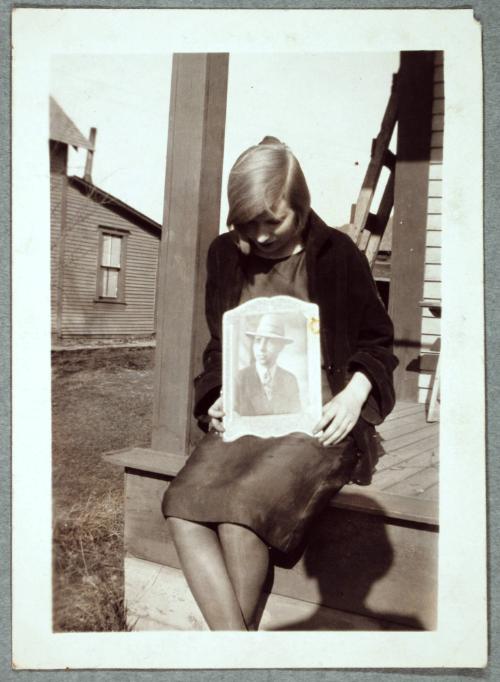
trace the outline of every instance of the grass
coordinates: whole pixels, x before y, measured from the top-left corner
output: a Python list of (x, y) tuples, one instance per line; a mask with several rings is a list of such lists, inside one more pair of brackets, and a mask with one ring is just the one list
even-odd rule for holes
[(135, 445), (148, 445), (150, 441), (153, 379), (152, 366), (153, 349), (125, 349), (92, 351), (72, 351), (53, 354), (53, 500), (54, 598), (53, 621), (55, 631), (111, 631), (127, 629), (123, 592), (123, 471), (102, 460), (101, 453)]

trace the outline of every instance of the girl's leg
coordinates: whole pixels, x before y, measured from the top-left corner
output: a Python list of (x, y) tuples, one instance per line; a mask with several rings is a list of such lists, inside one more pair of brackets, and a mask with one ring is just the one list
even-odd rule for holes
[(269, 551), (267, 545), (252, 531), (244, 526), (228, 523), (218, 525), (218, 531), (227, 569), (237, 597), (245, 623), (248, 629), (255, 629), (254, 621), (269, 565)]
[(168, 517), (167, 521), (181, 564), (185, 576), (192, 593), (208, 625), (211, 630), (247, 630), (232, 583), (227, 571), (219, 540), (216, 531), (203, 524), (172, 517)]

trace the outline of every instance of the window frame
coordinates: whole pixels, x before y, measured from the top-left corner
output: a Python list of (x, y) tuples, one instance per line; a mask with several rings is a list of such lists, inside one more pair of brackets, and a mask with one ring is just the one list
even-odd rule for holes
[[(127, 243), (130, 232), (129, 230), (106, 227), (99, 225), (98, 230), (97, 267), (96, 276), (96, 297), (95, 301), (100, 303), (125, 304), (125, 288), (126, 274), (127, 252)], [(104, 236), (118, 237), (121, 238), (120, 262), (120, 268), (113, 268), (118, 271), (117, 293), (116, 297), (105, 296), (103, 293), (103, 283), (102, 273), (104, 269), (114, 269), (102, 265), (102, 261), (104, 240)]]

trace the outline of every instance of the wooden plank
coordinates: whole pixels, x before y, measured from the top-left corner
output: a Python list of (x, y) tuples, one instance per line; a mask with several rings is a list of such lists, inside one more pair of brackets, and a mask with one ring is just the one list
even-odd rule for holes
[(444, 64), (444, 52), (442, 51), (436, 51), (435, 54), (434, 62), (435, 68)]
[(376, 281), (381, 281), (390, 282), (390, 262), (381, 262), (378, 260), (376, 260), (373, 267), (372, 272), (373, 276)]
[(435, 198), (442, 198), (442, 180), (437, 180), (429, 179), (429, 185), (428, 196)]
[(419, 442), (435, 434), (436, 427), (432, 424), (426, 424), (426, 425), (410, 433), (407, 432), (390, 439), (384, 443), (384, 448), (388, 454), (389, 453)]
[(426, 264), (440, 264), (442, 256), (441, 249), (439, 246), (429, 246), (427, 239), (427, 243), (425, 255), (425, 260)]
[(425, 491), (438, 483), (438, 469), (434, 466), (428, 466), (419, 470), (412, 475), (395, 483), (384, 492), (392, 493), (404, 496), (413, 496), (418, 495), (426, 500)]
[(440, 335), (432, 334), (422, 334), (421, 341), (422, 351), (425, 352), (430, 350), (434, 351), (439, 348), (440, 339)]
[(429, 168), (429, 180), (442, 180), (442, 164), (436, 164), (438, 163), (434, 164), (431, 164)]
[(426, 228), (427, 226), (427, 231), (431, 230), (435, 230), (440, 231), (442, 227), (442, 214), (431, 214), (427, 216), (427, 221)]
[(441, 335), (441, 319), (433, 317), (428, 317), (422, 316), (422, 333), (426, 334), (430, 334)]
[(384, 450), (388, 453), (401, 449), (400, 439), (404, 438), (403, 445), (403, 449), (414, 443), (419, 444), (420, 441), (425, 439), (430, 436), (434, 435), (434, 432), (428, 428), (429, 424), (422, 418), (422, 422), (413, 426), (405, 425), (398, 426), (398, 422), (391, 422), (392, 428), (388, 434), (383, 436), (383, 442)]
[(379, 474), (389, 468), (399, 466), (408, 460), (423, 453), (430, 451), (438, 452), (439, 448), (439, 438), (437, 433), (419, 440), (408, 446), (395, 450), (392, 452), (388, 451), (378, 462), (372, 485), (376, 489), (378, 486), (378, 480)]
[(420, 372), (434, 372), (436, 368), (437, 361), (439, 357), (439, 352), (434, 352), (436, 353), (431, 353), (421, 356), (420, 361)]
[(433, 94), (435, 98), (444, 98), (445, 94), (444, 83), (442, 82), (435, 82), (433, 90)]
[(427, 389), (423, 389), (419, 388), (418, 398), (418, 402), (422, 404), (427, 405), (428, 404), (428, 400), (429, 390)]
[(178, 453), (161, 452), (146, 448), (139, 448), (126, 448), (122, 450), (104, 454), (103, 457), (109, 463), (120, 466), (127, 469), (157, 474), (168, 477), (175, 477), (185, 462), (185, 457)]
[(443, 149), (442, 147), (438, 147), (436, 148), (432, 148), (431, 151), (430, 158), (431, 162), (433, 162), (442, 163), (443, 159)]
[(394, 221), (398, 228), (393, 235), (391, 263), (391, 281), (389, 311), (395, 325), (395, 352), (400, 362), (395, 374), (396, 395), (398, 399), (417, 399), (418, 389), (417, 374), (407, 369), (418, 355), (420, 348), (421, 324), (421, 313), (418, 303), (422, 296), (424, 277), (425, 247), (427, 214), (427, 197), (429, 177), (429, 165), (433, 95), (433, 53), (417, 52), (402, 52), (401, 65), (398, 77), (398, 93), (399, 97), (398, 120), (397, 161), (395, 173)]
[(395, 408), (384, 421), (381, 426), (377, 427), (377, 430), (382, 431), (386, 423), (395, 419), (399, 419), (400, 416), (405, 416), (422, 412), (422, 407), (418, 403), (412, 402), (414, 403), (402, 403), (403, 407), (398, 408), (397, 410), (398, 402)]
[(383, 425), (383, 428), (379, 428), (379, 433), (382, 435), (384, 439), (388, 441), (395, 437), (405, 433), (410, 433), (426, 426), (425, 416), (421, 411), (416, 419), (414, 414), (397, 420), (390, 421)]
[(379, 206), (375, 221), (375, 226), (370, 235), (365, 249), (365, 253), (371, 268), (374, 265), (389, 218), (393, 207), (394, 199), (394, 172), (392, 172), (386, 184)]
[(430, 389), (430, 397), (428, 411), (428, 421), (431, 422), (439, 421), (440, 409), (440, 356), (438, 360)]
[(399, 412), (415, 406), (415, 403), (412, 401), (408, 401), (398, 400), (395, 404), (394, 408), (393, 409), (393, 413), (397, 413)]
[(425, 264), (425, 280), (428, 281), (441, 282), (441, 264)]
[(432, 247), (441, 247), (442, 243), (442, 236), (440, 231), (427, 231), (426, 244), (427, 248)]
[(444, 114), (434, 114), (432, 117), (432, 131), (443, 131), (444, 129)]
[(429, 388), (432, 384), (432, 376), (433, 375), (420, 373), (419, 376), (419, 384), (418, 382), (419, 389), (423, 388), (425, 389)]
[(432, 108), (432, 113), (435, 114), (443, 114), (445, 113), (445, 109), (444, 98), (434, 98)]
[(442, 197), (429, 197), (427, 207), (427, 214), (442, 214)]
[(437, 131), (433, 130), (431, 137), (431, 147), (438, 147), (443, 148), (443, 131)]
[(392, 214), (388, 220), (387, 225), (384, 232), (380, 246), (381, 251), (392, 251), (392, 241), (393, 221)]
[(441, 286), (440, 282), (424, 282), (424, 289), (423, 293), (425, 298), (432, 299), (441, 300)]
[(441, 64), (434, 64), (434, 83), (444, 83), (444, 66)]
[(439, 499), (439, 483), (437, 483), (432, 486), (426, 490), (426, 498), (431, 500), (435, 500)]
[(394, 420), (387, 419), (379, 426), (376, 428), (383, 434), (384, 434), (393, 427), (394, 424), (397, 420), (397, 424), (406, 424), (411, 425), (420, 423), (424, 417), (422, 409), (417, 403), (412, 403), (403, 410), (400, 410), (394, 414)]
[(384, 160), (395, 126), (398, 109), (398, 98), (396, 81), (394, 81), (390, 97), (385, 111), (380, 130), (375, 142), (372, 156), (365, 175), (356, 205), (353, 223), (352, 238), (357, 242), (358, 236), (365, 227), (370, 210), (374, 194), (380, 175), (383, 165)]
[[(207, 631), (208, 627), (193, 597), (181, 570), (128, 556), (125, 559), (125, 597), (127, 608), (127, 622), (134, 631), (154, 630)], [(272, 594), (263, 596), (262, 612), (259, 625), (261, 631), (311, 630), (360, 631), (393, 630), (408, 630), (408, 627), (389, 622), (350, 613), (279, 595)]]
[[(228, 66), (228, 54), (174, 54), (173, 60), (165, 200), (158, 292), (158, 326), (155, 364), (156, 368), (152, 443), (153, 448), (187, 455), (197, 437), (197, 430), (192, 418), (192, 379), (198, 369), (208, 332), (203, 318), (206, 251), (210, 241), (218, 235)], [(182, 296), (172, 295), (173, 292), (182, 292)]]
[[(376, 489), (382, 491), (391, 492), (390, 487), (412, 476), (419, 471), (431, 466), (435, 466), (438, 460), (436, 454), (436, 450), (432, 449), (416, 455), (404, 461), (385, 469), (377, 474)], [(398, 492), (396, 489), (394, 492)]]
[(357, 486), (351, 485), (344, 488), (336, 495), (333, 507), (343, 509), (360, 512), (369, 515), (382, 516), (387, 519), (391, 519), (428, 525), (437, 530), (439, 523), (438, 506), (435, 501), (426, 500), (414, 497), (392, 494), (374, 489), (368, 494), (364, 492), (360, 492), (361, 488)]

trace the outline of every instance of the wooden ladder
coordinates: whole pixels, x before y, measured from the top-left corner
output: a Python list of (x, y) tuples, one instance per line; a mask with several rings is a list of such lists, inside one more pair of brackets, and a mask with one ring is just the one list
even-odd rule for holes
[[(352, 210), (350, 223), (344, 229), (358, 246), (365, 254), (373, 270), (383, 236), (389, 221), (394, 202), (394, 180), (396, 156), (389, 150), (389, 146), (397, 119), (397, 75), (394, 73), (391, 92), (378, 135), (372, 142), (371, 157), (358, 197), (357, 201)], [(371, 213), (370, 211), (383, 166), (390, 170), (377, 213)]]

